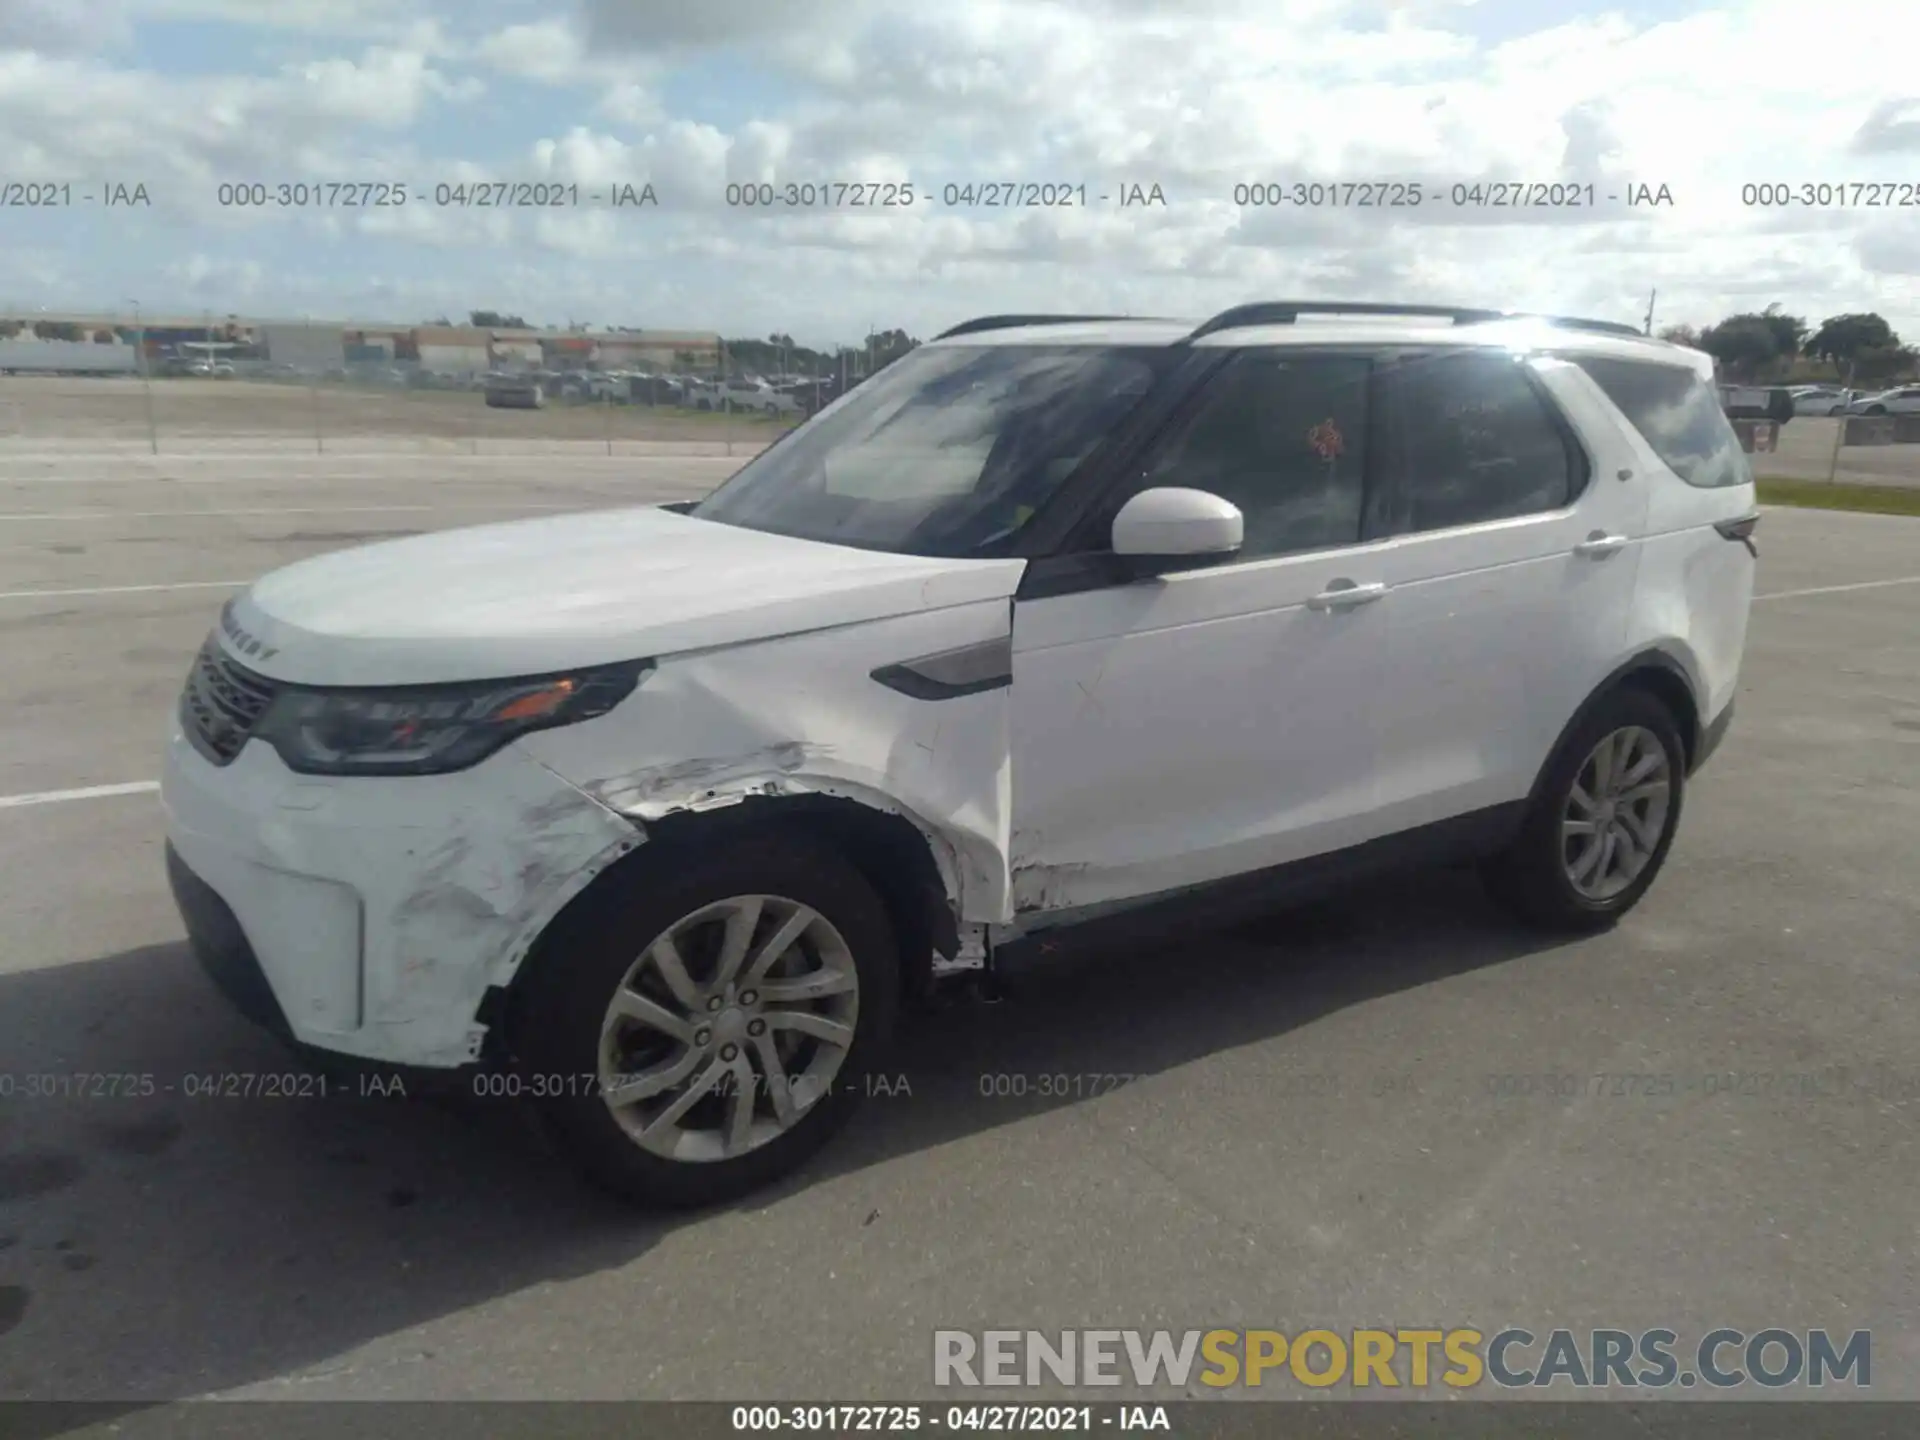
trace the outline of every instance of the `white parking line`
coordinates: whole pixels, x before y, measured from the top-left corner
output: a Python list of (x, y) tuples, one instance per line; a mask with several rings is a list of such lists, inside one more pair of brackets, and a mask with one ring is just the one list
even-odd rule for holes
[(0, 600), (80, 597), (217, 588), (242, 588), (250, 582), (244, 581), (200, 581), (141, 585), (55, 589), (24, 590), (0, 592)]
[(152, 793), (160, 790), (159, 781), (144, 781), (6, 796), (0, 796), (0, 809), (21, 807), (136, 794)]
[[(162, 474), (157, 466), (125, 466), (98, 473), (19, 473), (13, 466), (21, 457), (0, 454), (0, 485), (89, 485), (118, 483), (200, 485), (256, 484), (295, 472), (302, 482), (333, 480), (379, 480), (398, 470), (431, 468), (439, 473), (418, 477), (429, 482), (462, 478), (478, 484), (525, 480), (528, 467), (549, 461), (540, 478), (564, 478), (567, 469), (590, 473), (597, 479), (609, 472), (630, 472), (636, 467), (744, 466), (753, 456), (618, 456), (614, 457), (540, 456), (507, 457), (519, 462), (507, 473), (477, 473), (475, 462), (497, 457), (428, 457), (423, 465), (410, 456), (370, 455), (358, 464), (343, 464), (339, 458), (329, 458), (324, 468), (297, 467), (293, 457), (266, 455), (255, 457), (243, 473)], [(227, 457), (166, 457), (171, 461), (202, 466), (223, 464)], [(101, 456), (46, 458), (45, 463), (99, 465)], [(273, 462), (273, 474), (262, 475), (261, 461)]]
[(1753, 599), (1757, 601), (1841, 593), (1920, 583), (1920, 576), (1909, 576), (1831, 586), (1814, 587), (1755, 595)]
[(142, 511), (81, 510), (37, 512), (0, 512), (0, 522), (169, 518), (196, 519), (200, 518), (278, 515), (376, 514), (385, 513), (431, 513), (437, 511), (482, 510), (551, 510), (576, 508), (569, 504), (554, 502), (453, 502), (437, 505), (352, 505), (329, 507), (263, 507), (192, 510)]

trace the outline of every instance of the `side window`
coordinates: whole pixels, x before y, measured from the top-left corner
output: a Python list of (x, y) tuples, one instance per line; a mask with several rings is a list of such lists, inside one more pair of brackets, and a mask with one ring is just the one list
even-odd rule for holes
[(1713, 390), (1690, 369), (1681, 366), (1590, 356), (1570, 356), (1597, 384), (1666, 465), (1687, 484), (1704, 489), (1743, 485), (1751, 480), (1750, 467), (1737, 436)]
[(1530, 382), (1521, 359), (1505, 352), (1455, 351), (1408, 356), (1383, 372), (1384, 426), (1393, 529), (1404, 533), (1455, 527), (1553, 510), (1569, 504), (1585, 483), (1585, 465), (1543, 397)]
[(1159, 446), (1128, 494), (1159, 486), (1179, 486), (1209, 491), (1237, 505), (1244, 516), (1244, 542), (1237, 558), (1251, 559), (1353, 544), (1359, 542), (1365, 487), (1370, 359), (1360, 356), (1250, 351), (1238, 356), (1208, 384), (1197, 409), (1171, 439)]

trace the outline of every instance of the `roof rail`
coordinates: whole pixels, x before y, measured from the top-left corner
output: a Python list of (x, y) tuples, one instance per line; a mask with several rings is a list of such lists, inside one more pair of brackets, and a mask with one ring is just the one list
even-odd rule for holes
[(1650, 338), (1642, 328), (1629, 323), (1584, 318), (1517, 313), (1507, 318), (1540, 320), (1560, 328), (1606, 334), (1612, 334), (1642, 339)]
[(1196, 328), (1185, 338), (1189, 342), (1220, 331), (1251, 326), (1292, 324), (1305, 314), (1427, 317), (1450, 319), (1454, 325), (1464, 325), (1530, 319), (1566, 328), (1642, 337), (1642, 330), (1625, 323), (1476, 308), (1370, 302), (1320, 302), (1278, 301), (1243, 304), (1219, 313)]
[(1082, 322), (1100, 322), (1155, 318), (1148, 317), (1109, 315), (1025, 314), (1009, 314), (981, 317), (961, 323), (935, 336), (936, 340), (1008, 328)]

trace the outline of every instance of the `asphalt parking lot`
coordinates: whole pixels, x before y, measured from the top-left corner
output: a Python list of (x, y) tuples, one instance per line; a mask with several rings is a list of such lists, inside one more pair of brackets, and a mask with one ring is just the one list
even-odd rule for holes
[[(0, 1398), (931, 1398), (934, 1328), (1468, 1326), (1873, 1329), (1875, 1398), (1920, 1398), (1920, 1291), (1914, 1262), (1920, 1154), (1920, 519), (1770, 510), (1737, 724), (1690, 794), (1672, 862), (1647, 901), (1612, 935), (1549, 945), (1511, 928), (1457, 875), (1416, 875), (1228, 933), (1027, 980), (1005, 1002), (912, 1019), (895, 1084), (818, 1163), (775, 1191), (718, 1212), (664, 1219), (624, 1212), (560, 1170), (507, 1105), (457, 1096), (278, 1099), (193, 1093), (193, 1077), (286, 1073), (286, 1056), (228, 1012), (187, 958), (162, 875), (159, 809), (150, 782), (181, 676), (230, 586), (292, 559), (368, 539), (504, 517), (700, 494), (739, 461), (714, 456), (0, 458), (0, 859)], [(34, 1075), (152, 1076), (150, 1095), (30, 1097)]]
[(1916, 465), (1916, 447), (1911, 444), (1835, 446), (1843, 421), (1824, 417), (1798, 416), (1780, 429), (1775, 450), (1755, 453), (1751, 458), (1755, 475), (1765, 478), (1824, 480), (1830, 478), (1843, 483), (1911, 488), (1920, 485), (1920, 466)]

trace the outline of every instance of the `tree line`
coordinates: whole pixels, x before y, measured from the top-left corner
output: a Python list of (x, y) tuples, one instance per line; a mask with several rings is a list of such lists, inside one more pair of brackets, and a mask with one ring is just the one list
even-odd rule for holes
[(923, 343), (899, 328), (873, 332), (859, 345), (837, 345), (823, 350), (796, 344), (790, 335), (777, 332), (764, 339), (739, 338), (722, 340), (730, 368), (738, 371), (836, 377), (844, 370), (851, 376), (865, 376), (876, 372)]
[(1858, 312), (1832, 316), (1811, 327), (1803, 317), (1784, 314), (1777, 302), (1761, 312), (1734, 314), (1701, 329), (1679, 324), (1660, 331), (1661, 338), (1697, 348), (1713, 356), (1727, 380), (1745, 382), (1778, 381), (1807, 373), (1810, 365), (1830, 367), (1834, 379), (1848, 385), (1891, 385), (1920, 370), (1920, 352), (1904, 343), (1885, 319), (1875, 312)]
[(101, 344), (117, 344), (119, 337), (113, 329), (100, 328), (89, 331), (78, 323), (41, 320), (28, 326), (26, 322), (18, 320), (0, 320), (0, 339), (14, 339), (29, 330), (35, 338), (50, 340), (79, 341), (91, 340)]

